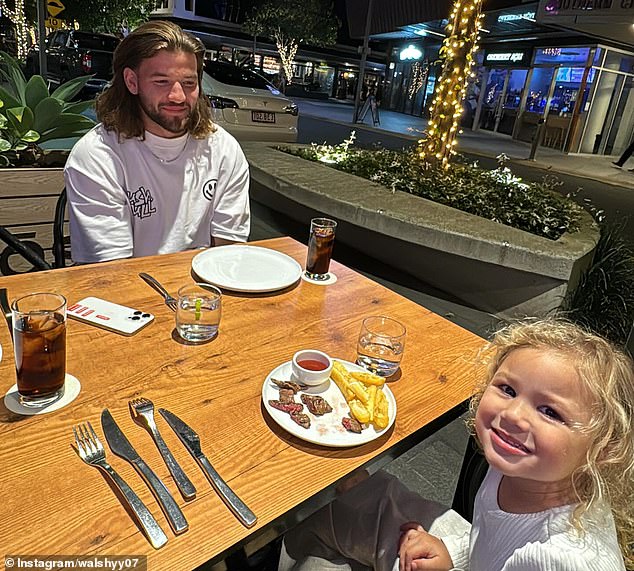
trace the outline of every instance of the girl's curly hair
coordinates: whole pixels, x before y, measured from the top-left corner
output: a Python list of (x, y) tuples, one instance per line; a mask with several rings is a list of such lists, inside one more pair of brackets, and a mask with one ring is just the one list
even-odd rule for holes
[(572, 516), (572, 523), (579, 532), (583, 532), (582, 517), (595, 504), (604, 500), (611, 506), (623, 555), (628, 564), (634, 563), (632, 548), (634, 541), (634, 363), (630, 357), (599, 336), (565, 320), (553, 319), (526, 320), (506, 326), (495, 334), (490, 344), (493, 352), (486, 377), (471, 401), (468, 426), (475, 436), (474, 421), (476, 412), (484, 391), (502, 363), (513, 350), (520, 348), (544, 349), (571, 358), (583, 388), (594, 402), (590, 423), (581, 429), (592, 438), (584, 463), (572, 475), (572, 485), (579, 502)]

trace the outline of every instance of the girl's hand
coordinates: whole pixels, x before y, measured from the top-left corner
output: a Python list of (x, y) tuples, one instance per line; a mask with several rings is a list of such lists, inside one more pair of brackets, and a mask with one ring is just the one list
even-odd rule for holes
[(407, 522), (400, 527), (401, 535), (399, 545), (399, 571), (417, 571), (421, 570), (436, 571), (450, 571), (453, 567), (453, 562), (442, 540), (426, 532), (421, 525), (416, 522)]

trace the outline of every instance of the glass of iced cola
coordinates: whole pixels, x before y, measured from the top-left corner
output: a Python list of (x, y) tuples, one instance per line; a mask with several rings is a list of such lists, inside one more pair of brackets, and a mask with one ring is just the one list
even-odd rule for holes
[(24, 407), (37, 408), (48, 406), (63, 396), (66, 368), (66, 299), (61, 295), (53, 293), (34, 293), (16, 299), (12, 305), (13, 337), (18, 390), (20, 402)]

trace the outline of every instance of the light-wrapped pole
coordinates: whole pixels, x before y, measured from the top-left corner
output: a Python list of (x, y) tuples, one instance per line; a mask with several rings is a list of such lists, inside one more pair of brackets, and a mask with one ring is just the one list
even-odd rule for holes
[(437, 81), (431, 106), (426, 139), (420, 140), (418, 147), (420, 158), (427, 163), (448, 168), (450, 159), (455, 153), (454, 149), (459, 123), (463, 110), (463, 103), (475, 53), (478, 48), (482, 4), (481, 0), (456, 0), (446, 29), (447, 35), (439, 52), (443, 63), (441, 74)]

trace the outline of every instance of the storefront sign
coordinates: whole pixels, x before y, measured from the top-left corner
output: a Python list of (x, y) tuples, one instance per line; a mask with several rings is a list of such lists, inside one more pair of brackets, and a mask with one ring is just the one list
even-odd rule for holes
[(557, 47), (537, 48), (535, 52), (534, 64), (561, 64), (585, 66), (589, 57), (590, 47), (577, 46), (575, 47)]
[(536, 18), (537, 24), (552, 25), (573, 30), (585, 35), (589, 35), (632, 46), (632, 23), (634, 19), (634, 0), (540, 0)]
[(531, 50), (509, 50), (505, 51), (485, 51), (484, 64), (490, 66), (527, 66), (530, 62)]
[(579, 16), (585, 16), (585, 19), (590, 18), (604, 17), (617, 23), (617, 18), (627, 17), (634, 15), (634, 0), (540, 0), (537, 15), (537, 22), (543, 22), (547, 23), (554, 18), (561, 19), (569, 19), (572, 17), (580, 22)]
[(498, 16), (497, 21), (501, 23), (506, 22), (512, 22), (525, 19), (526, 20), (534, 20), (536, 13), (534, 12), (527, 12), (520, 14), (503, 14)]
[(412, 45), (410, 45), (405, 48), (399, 53), (399, 60), (417, 60), (421, 59), (423, 54), (421, 50)]
[(622, 4), (621, 0), (616, 2), (612, 0), (548, 0), (545, 6), (545, 12), (555, 12), (559, 14), (568, 13), (577, 13), (580, 11), (595, 10), (599, 11), (612, 9), (613, 5), (616, 6)]

